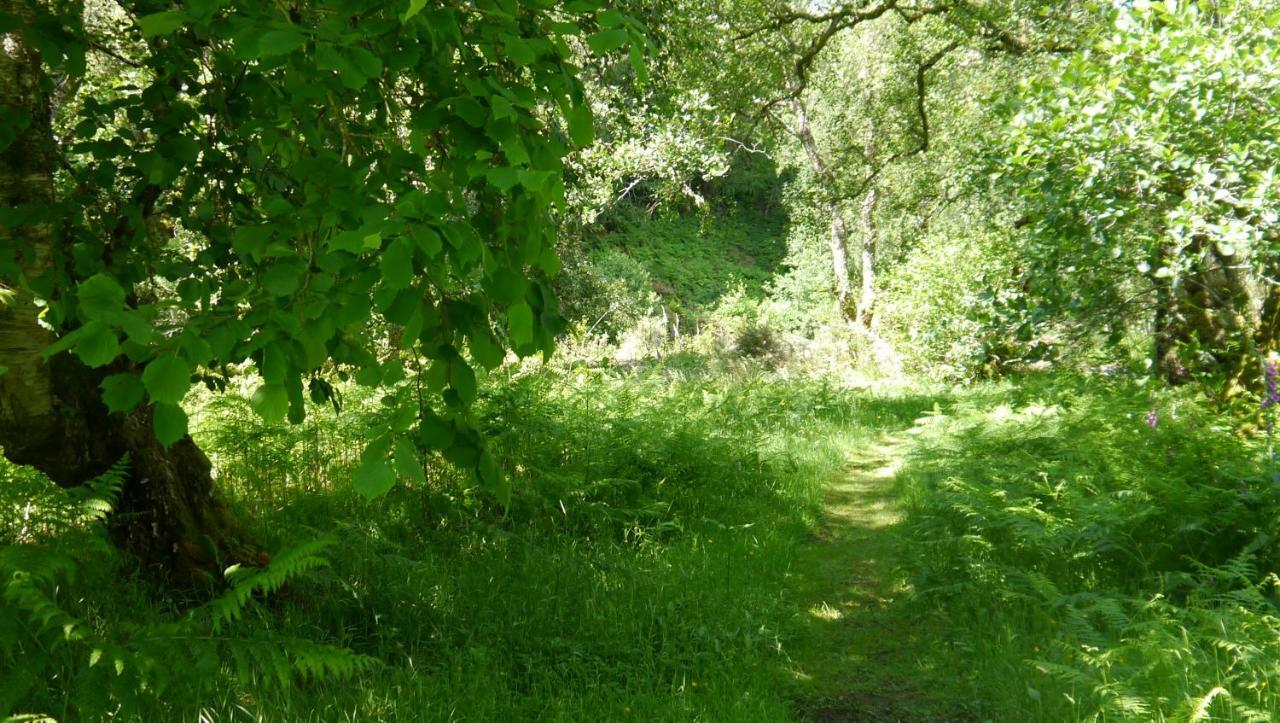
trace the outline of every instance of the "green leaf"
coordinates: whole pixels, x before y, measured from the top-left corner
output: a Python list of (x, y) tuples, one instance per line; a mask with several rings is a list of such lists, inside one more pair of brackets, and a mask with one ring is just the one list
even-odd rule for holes
[(399, 289), (407, 288), (412, 282), (415, 271), (413, 263), (414, 249), (412, 242), (402, 237), (394, 240), (383, 253), (380, 264), (380, 268), (384, 284), (390, 288)]
[(264, 380), (268, 384), (283, 384), (288, 370), (288, 362), (285, 347), (278, 341), (274, 341), (267, 344), (262, 350), (262, 361), (259, 371)]
[(139, 376), (135, 374), (116, 374), (105, 378), (100, 386), (103, 391), (102, 398), (110, 412), (129, 412), (141, 403), (145, 395), (146, 390)]
[(426, 479), (421, 459), (414, 445), (409, 439), (402, 437), (396, 440), (394, 458), (397, 471), (402, 478), (408, 479), (419, 484), (426, 484)]
[(499, 95), (490, 96), (491, 115), (494, 121), (506, 118), (514, 118), (518, 115), (511, 103), (505, 98)]
[(181, 439), (188, 433), (188, 418), (184, 410), (178, 404), (158, 403), (153, 406), (153, 428), (157, 438), (163, 446), (168, 446)]
[(383, 64), (380, 58), (364, 48), (356, 47), (350, 49), (350, 57), (355, 66), (362, 75), (367, 79), (373, 79), (381, 76), (383, 69)]
[(638, 82), (644, 84), (648, 82), (649, 74), (647, 65), (640, 45), (633, 43), (630, 48), (629, 53), (630, 62)]
[(80, 327), (59, 338), (53, 343), (46, 347), (42, 351), (42, 358), (48, 359), (57, 354), (72, 348), (76, 343), (84, 331), (84, 327)]
[(307, 36), (297, 30), (287, 29), (271, 31), (262, 35), (259, 41), (257, 52), (258, 57), (269, 57), (287, 54), (300, 47), (306, 42)]
[(608, 9), (599, 14), (597, 21), (602, 28), (615, 28), (623, 25), (625, 21), (625, 17), (619, 11), (612, 9)]
[(446, 420), (440, 417), (430, 410), (424, 410), (419, 421), (418, 432), (418, 439), (426, 449), (441, 450), (447, 449), (453, 444), (456, 433), (454, 427)]
[(602, 30), (588, 36), (587, 42), (592, 51), (597, 54), (604, 54), (617, 49), (626, 44), (629, 38), (628, 32), (620, 27), (614, 29)]
[(500, 191), (505, 192), (509, 190), (519, 182), (519, 173), (518, 169), (507, 167), (490, 168), (486, 173), (486, 180)]
[(165, 11), (142, 16), (136, 20), (144, 38), (149, 38), (174, 32), (183, 25), (186, 19), (185, 14), (177, 11)]
[(143, 345), (149, 344), (154, 335), (153, 329), (144, 316), (135, 311), (125, 311), (110, 318), (109, 322), (118, 326), (124, 331), (130, 341)]
[(506, 266), (496, 269), (488, 279), (484, 289), (495, 303), (508, 306), (517, 303), (523, 299), (528, 288), (528, 283), (518, 268)]
[(155, 358), (147, 366), (142, 375), (142, 381), (148, 393), (153, 401), (162, 403), (179, 404), (190, 387), (191, 370), (185, 361), (176, 356), (169, 355)]
[(463, 404), (470, 405), (476, 399), (477, 384), (475, 374), (470, 365), (460, 358), (455, 358), (450, 362), (449, 369), (450, 375), (449, 379), (450, 385), (457, 393)]
[(533, 342), (533, 312), (526, 302), (520, 301), (508, 307), (508, 333), (515, 347), (520, 348)]
[(425, 8), (428, 0), (410, 0), (408, 8), (402, 16), (402, 22), (407, 22)]
[(367, 501), (385, 495), (395, 484), (395, 475), (391, 468), (385, 460), (377, 460), (363, 463), (354, 470), (352, 481), (355, 488)]
[(420, 224), (413, 227), (411, 231), (411, 236), (416, 243), (418, 249), (428, 256), (433, 258), (439, 254), (443, 247), (442, 240), (440, 236), (435, 230), (424, 224)]
[(91, 321), (83, 327), (81, 333), (77, 339), (73, 352), (83, 363), (92, 368), (103, 366), (114, 360), (120, 353), (119, 342), (115, 332), (99, 321)]
[(250, 400), (251, 404), (263, 420), (270, 424), (278, 424), (284, 421), (289, 411), (289, 397), (288, 392), (283, 384), (263, 384), (255, 392)]
[(500, 503), (507, 507), (510, 503), (511, 493), (511, 487), (507, 476), (488, 451), (484, 450), (480, 454), (476, 471), (481, 483), (487, 488), (494, 492)]
[(97, 273), (77, 285), (77, 295), (81, 312), (87, 319), (98, 319), (107, 314), (120, 311), (124, 308), (126, 295), (124, 290), (119, 284), (109, 277), (101, 273)]
[(292, 261), (286, 261), (273, 264), (262, 275), (262, 287), (274, 296), (289, 296), (293, 294), (300, 288), (302, 279), (305, 269), (300, 262)]
[(574, 145), (581, 148), (591, 145), (595, 139), (595, 128), (593, 114), (589, 105), (584, 103), (568, 106), (564, 111), (569, 136)]
[(473, 356), (478, 363), (487, 370), (492, 370), (501, 365), (504, 357), (503, 350), (486, 330), (475, 330), (469, 338), (469, 345)]
[(379, 248), (382, 242), (382, 237), (380, 232), (361, 229), (344, 231), (335, 235), (326, 242), (330, 248), (358, 255), (366, 253)]
[(527, 41), (519, 37), (508, 35), (503, 35), (503, 44), (507, 57), (517, 66), (523, 67), (532, 64), (536, 58), (536, 53)]

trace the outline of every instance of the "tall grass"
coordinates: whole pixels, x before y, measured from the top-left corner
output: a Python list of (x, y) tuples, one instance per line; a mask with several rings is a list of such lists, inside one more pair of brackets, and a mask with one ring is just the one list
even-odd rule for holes
[[(334, 542), (322, 552), (330, 564), (292, 582), (282, 593), (255, 603), (241, 624), (266, 635), (338, 646), (379, 663), (349, 678), (314, 676), (279, 686), (261, 675), (237, 676), (232, 659), (187, 672), (138, 717), (180, 720), (790, 720), (794, 708), (777, 679), (799, 616), (786, 582), (797, 548), (805, 544), (819, 514), (820, 490), (871, 421), (912, 417), (896, 405), (823, 384), (777, 381), (754, 372), (710, 373), (692, 367), (624, 372), (585, 368), (516, 372), (488, 380), (478, 409), (498, 456), (515, 477), (515, 498), (505, 511), (480, 494), (470, 477), (433, 462), (427, 485), (402, 485), (380, 500), (365, 503), (347, 482), (367, 423), (379, 414), (380, 399), (359, 387), (347, 388), (341, 414), (317, 407), (305, 425), (268, 427), (235, 395), (191, 400), (196, 437), (213, 457), (219, 484), (253, 536), (270, 551), (324, 536)], [(70, 587), (80, 614), (100, 627), (160, 624), (166, 619), (163, 600), (143, 583), (114, 586), (96, 579), (96, 588)], [(39, 690), (12, 704), (9, 710), (84, 719), (106, 708), (68, 701), (65, 676), (74, 676), (87, 661), (67, 659)]]
[[(382, 394), (347, 386), (342, 413), (320, 407), (299, 427), (266, 426), (236, 395), (190, 399), (195, 433), (214, 460), (219, 482), (253, 536), (287, 566), (251, 583), (244, 578), (209, 605), (171, 597), (139, 577), (90, 529), (100, 510), (92, 494), (69, 497), (26, 469), (0, 467), (4, 593), (0, 606), (0, 713), (42, 713), (63, 720), (634, 720), (783, 721), (809, 710), (792, 655), (898, 668), (849, 676), (889, 682), (918, 674), (957, 699), (925, 707), (993, 721), (1270, 720), (1280, 718), (1276, 524), (1280, 490), (1262, 448), (1188, 391), (1156, 394), (1128, 382), (1060, 378), (941, 393), (900, 388), (883, 395), (683, 358), (652, 367), (511, 369), (485, 380), (477, 412), (516, 490), (510, 505), (501, 509), (467, 476), (434, 459), (425, 484), (406, 483), (367, 503), (348, 484), (366, 427), (380, 418)], [(894, 561), (909, 587), (869, 618), (903, 634), (906, 653), (878, 659), (823, 652), (810, 605), (847, 581), (812, 541), (820, 526), (823, 487), (876, 437), (905, 428), (889, 446), (905, 456), (897, 480), (907, 519), (878, 529), (872, 555)], [(839, 709), (916, 709), (876, 698), (887, 690)], [(56, 553), (49, 574), (28, 575), (38, 551)], [(126, 656), (123, 676), (98, 642)], [(251, 594), (287, 577), (292, 581), (273, 596)], [(58, 631), (63, 619), (84, 633), (73, 640)], [(914, 619), (927, 637), (906, 635)]]

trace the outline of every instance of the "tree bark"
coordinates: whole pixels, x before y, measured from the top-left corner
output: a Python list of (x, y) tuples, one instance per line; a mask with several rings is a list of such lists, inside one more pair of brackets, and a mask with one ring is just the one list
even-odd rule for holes
[(875, 319), (876, 303), (876, 287), (875, 264), (877, 249), (877, 233), (874, 216), (878, 197), (877, 190), (873, 184), (867, 190), (863, 200), (861, 211), (862, 238), (861, 255), (861, 294), (857, 307), (855, 321), (865, 329), (871, 330)]
[[(110, 414), (101, 400), (99, 384), (107, 374), (128, 370), (124, 360), (106, 369), (90, 369), (66, 352), (46, 360), (42, 353), (56, 335), (40, 325), (41, 306), (34, 288), (53, 289), (50, 279), (58, 270), (59, 230), (44, 221), (0, 228), (0, 247), (16, 251), (18, 278), (0, 278), (0, 382), (0, 447), (10, 461), (35, 467), (61, 487), (77, 486), (99, 475), (128, 454), (132, 463), (110, 524), (115, 541), (145, 562), (180, 579), (190, 579), (252, 553), (238, 542), (237, 529), (213, 486), (210, 462), (188, 436), (165, 449), (154, 437), (150, 407), (143, 406), (127, 414)], [(0, 202), (6, 209), (48, 209), (57, 202), (53, 175), (59, 164), (41, 58), (17, 31), (0, 37), (0, 113), (26, 112), (32, 120), (0, 154)], [(16, 15), (29, 26), (35, 20), (22, 0), (0, 0), (0, 12)]]
[(818, 182), (828, 190), (819, 192), (823, 195), (823, 204), (830, 218), (831, 229), (829, 243), (836, 296), (841, 312), (847, 315), (852, 291), (848, 268), (848, 238), (847, 227), (839, 205), (830, 192), (834, 179), (826, 162), (822, 155), (812, 131), (803, 99), (797, 96), (794, 102), (796, 118), (796, 133), (805, 151)]

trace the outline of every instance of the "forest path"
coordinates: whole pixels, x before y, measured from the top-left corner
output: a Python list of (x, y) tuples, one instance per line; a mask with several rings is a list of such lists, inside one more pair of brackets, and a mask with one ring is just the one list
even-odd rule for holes
[(791, 672), (799, 689), (796, 693), (803, 718), (823, 723), (910, 721), (963, 721), (972, 720), (955, 701), (955, 681), (942, 680), (929, 664), (931, 650), (937, 650), (942, 620), (916, 615), (902, 608), (910, 589), (895, 568), (904, 513), (895, 483), (910, 433), (884, 435), (854, 456), (845, 475), (830, 482), (824, 498), (824, 521), (812, 544), (802, 551), (795, 565), (795, 591), (807, 612), (808, 631), (791, 652)]

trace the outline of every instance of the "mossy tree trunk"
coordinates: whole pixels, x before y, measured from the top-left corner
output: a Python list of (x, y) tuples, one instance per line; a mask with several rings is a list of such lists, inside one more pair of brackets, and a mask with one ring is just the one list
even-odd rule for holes
[[(11, 251), (24, 280), (10, 288), (0, 285), (0, 409), (0, 446), (8, 460), (37, 468), (60, 486), (75, 486), (94, 478), (128, 453), (131, 470), (111, 523), (116, 542), (149, 564), (179, 578), (191, 579), (239, 556), (236, 527), (213, 486), (210, 462), (188, 436), (167, 448), (160, 445), (153, 434), (150, 407), (144, 406), (126, 414), (109, 414), (101, 399), (99, 385), (104, 376), (124, 369), (90, 369), (66, 352), (46, 360), (42, 352), (56, 337), (40, 324), (37, 289), (52, 289), (47, 281), (60, 272), (59, 231), (50, 223), (41, 221), (16, 227), (0, 226), (0, 249)], [(39, 53), (16, 32), (0, 36), (0, 113), (28, 115), (30, 121), (0, 154), (0, 205), (9, 210), (50, 208), (57, 202), (54, 177), (60, 151), (54, 138), (47, 81)], [(9, 13), (33, 22), (28, 6), (20, 0), (0, 0), (0, 14)]]

